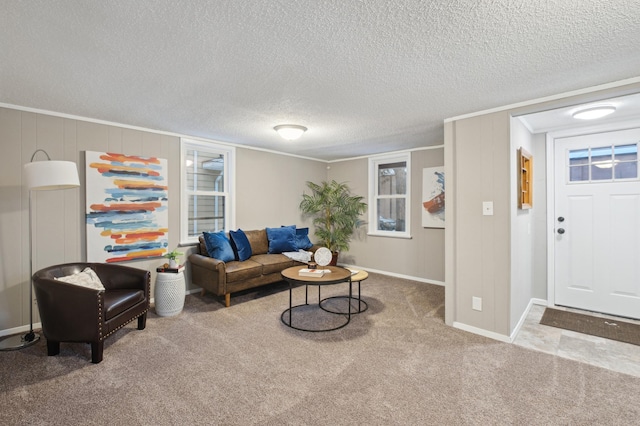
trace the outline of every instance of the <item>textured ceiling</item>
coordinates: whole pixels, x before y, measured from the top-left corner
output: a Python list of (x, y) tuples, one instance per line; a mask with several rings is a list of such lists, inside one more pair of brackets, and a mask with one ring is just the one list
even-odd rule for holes
[[(327, 160), (442, 144), (444, 118), (640, 76), (640, 0), (491, 1), (357, 0), (278, 0), (36, 1), (0, 0), (0, 102), (246, 145)], [(285, 123), (302, 124), (310, 129), (296, 142), (283, 141), (273, 130), (273, 126)]]

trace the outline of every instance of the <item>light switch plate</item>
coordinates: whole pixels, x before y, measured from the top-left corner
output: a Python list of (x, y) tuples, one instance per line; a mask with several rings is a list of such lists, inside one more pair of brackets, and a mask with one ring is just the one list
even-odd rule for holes
[(484, 201), (483, 204), (482, 208), (483, 210), (483, 215), (493, 216), (493, 202), (491, 201)]

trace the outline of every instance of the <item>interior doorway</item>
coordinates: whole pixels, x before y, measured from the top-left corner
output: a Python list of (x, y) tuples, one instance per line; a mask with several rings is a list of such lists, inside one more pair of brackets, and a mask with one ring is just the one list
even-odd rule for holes
[[(599, 194), (563, 194), (574, 198), (570, 201), (564, 200), (573, 206), (557, 206), (556, 180), (565, 179), (569, 169), (567, 150), (579, 151), (578, 147), (570, 148), (565, 145), (560, 165), (556, 165), (556, 155), (555, 140), (559, 141), (599, 134), (613, 135), (619, 131), (640, 128), (640, 93), (626, 93), (616, 97), (590, 101), (584, 104), (578, 104), (526, 114), (519, 117), (532, 135), (546, 135), (545, 148), (538, 151), (537, 158), (544, 158), (544, 165), (537, 176), (545, 176), (545, 218), (539, 233), (533, 235), (537, 242), (535, 253), (545, 259), (546, 277), (536, 278), (533, 289), (540, 295), (546, 284), (546, 298), (548, 306), (560, 305), (601, 312), (606, 311), (633, 318), (638, 318), (640, 311), (636, 310), (630, 314), (628, 307), (621, 311), (616, 308), (618, 302), (611, 302), (615, 309), (610, 309), (602, 303), (590, 304), (580, 300), (588, 295), (601, 294), (605, 289), (592, 289), (594, 285), (601, 286), (605, 281), (626, 282), (611, 292), (634, 300), (638, 291), (639, 280), (634, 269), (640, 262), (634, 253), (639, 242), (628, 238), (634, 232), (623, 225), (633, 222), (635, 189), (628, 186), (622, 178), (618, 182), (595, 179), (584, 184), (574, 183), (572, 187), (585, 191), (597, 190)], [(598, 262), (609, 257), (608, 266), (594, 266), (594, 256), (588, 252), (586, 243), (594, 232), (605, 232), (587, 224), (587, 214), (576, 216), (560, 211), (569, 208), (576, 209), (581, 202), (586, 205), (592, 202), (587, 199), (596, 197), (609, 197), (608, 207), (600, 209), (599, 200), (593, 207), (599, 209), (598, 215), (618, 215), (614, 222), (609, 224), (610, 232), (607, 236), (595, 235), (595, 245), (599, 250)], [(573, 153), (575, 172), (593, 169), (597, 179), (607, 172), (602, 152), (595, 151), (585, 157), (583, 153)], [(574, 116), (576, 112), (602, 105), (613, 107), (615, 114), (589, 121), (578, 120)], [(621, 145), (617, 142), (588, 144), (587, 151), (608, 145), (610, 151), (616, 145)], [(611, 194), (605, 196), (608, 187), (623, 190), (616, 199), (610, 200)], [(617, 159), (612, 151), (609, 172), (613, 171)], [(614, 268), (625, 261), (630, 265), (619, 270)], [(564, 290), (556, 286), (558, 282), (565, 280)], [(598, 164), (577, 164), (590, 160)], [(563, 171), (555, 171), (556, 167), (560, 167)], [(635, 277), (636, 286), (631, 284)], [(569, 243), (562, 247), (561, 242)], [(629, 160), (637, 166), (638, 162)], [(589, 210), (578, 210), (584, 213)]]

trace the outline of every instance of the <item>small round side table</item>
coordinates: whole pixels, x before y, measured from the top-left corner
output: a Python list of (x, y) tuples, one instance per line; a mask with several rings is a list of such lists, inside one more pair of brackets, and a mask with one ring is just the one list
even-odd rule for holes
[(158, 272), (157, 274), (154, 292), (155, 310), (158, 315), (163, 317), (174, 316), (180, 313), (184, 306), (186, 287), (185, 280), (183, 272), (174, 273), (164, 272)]
[(339, 314), (344, 312), (333, 311), (321, 305), (324, 301), (332, 299), (348, 299), (350, 304), (353, 301), (357, 303), (357, 309), (351, 314), (356, 314), (364, 312), (368, 309), (368, 305), (366, 301), (362, 300), (361, 295), (361, 282), (368, 278), (368, 271), (359, 270), (359, 271), (351, 275), (351, 282), (353, 283), (358, 282), (358, 297), (352, 296), (336, 296), (330, 297), (323, 299), (320, 303), (320, 308), (328, 312)]

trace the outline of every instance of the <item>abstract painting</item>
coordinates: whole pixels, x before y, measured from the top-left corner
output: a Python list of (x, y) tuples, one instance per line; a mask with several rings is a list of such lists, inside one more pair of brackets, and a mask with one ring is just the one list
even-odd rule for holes
[(167, 253), (168, 241), (168, 201), (167, 160), (153, 157), (131, 156), (121, 154), (86, 151), (86, 204), (87, 262), (118, 262), (162, 256)]
[(432, 228), (444, 228), (445, 222), (445, 194), (444, 167), (423, 168), (422, 226)]

